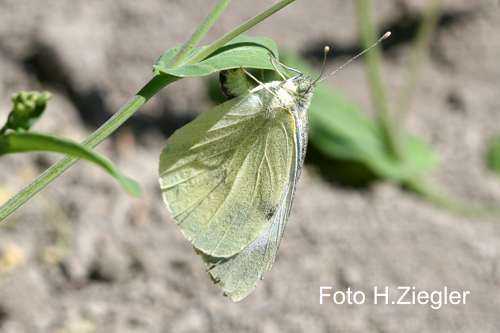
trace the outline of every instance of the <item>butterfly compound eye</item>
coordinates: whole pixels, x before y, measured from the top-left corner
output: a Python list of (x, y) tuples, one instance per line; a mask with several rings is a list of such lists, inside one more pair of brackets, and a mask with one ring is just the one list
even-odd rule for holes
[(311, 79), (306, 77), (302, 77), (297, 83), (297, 92), (299, 96), (303, 96), (309, 93), (311, 90), (314, 84), (314, 83)]

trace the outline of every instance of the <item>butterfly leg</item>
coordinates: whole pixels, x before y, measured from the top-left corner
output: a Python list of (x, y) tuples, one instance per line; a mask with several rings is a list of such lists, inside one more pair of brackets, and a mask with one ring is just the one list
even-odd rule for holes
[(279, 100), (281, 104), (284, 104), (279, 96), (274, 92), (268, 88), (265, 84), (260, 81), (253, 75), (249, 72), (243, 68), (241, 66), (241, 70), (252, 79), (260, 85), (272, 95)]
[(284, 75), (278, 68), (277, 64), (277, 60), (271, 53), (270, 56), (270, 61), (275, 71), (276, 72), (277, 72), (282, 79), (286, 81), (287, 79)]
[(245, 69), (241, 67), (241, 70), (248, 76), (252, 79), (259, 85), (260, 85), (265, 89), (271, 94), (276, 97), (279, 98), (276, 94), (267, 87), (264, 83), (259, 80), (253, 75)]
[(274, 55), (270, 54), (272, 64), (275, 69), (284, 80), (288, 79), (278, 70), (276, 65), (278, 64), (282, 67), (293, 72), (297, 74), (304, 74), (298, 70), (288, 66), (278, 60)]
[(253, 80), (259, 85), (264, 85), (264, 83), (259, 80), (252, 74), (245, 69), (246, 68), (241, 67), (241, 70), (248, 76)]

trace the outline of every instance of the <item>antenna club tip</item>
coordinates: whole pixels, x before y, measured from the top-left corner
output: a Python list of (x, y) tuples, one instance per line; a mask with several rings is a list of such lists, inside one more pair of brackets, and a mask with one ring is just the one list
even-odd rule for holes
[(382, 39), (386, 39), (390, 37), (392, 33), (390, 32), (392, 31), (387, 31), (382, 37)]
[(330, 52), (331, 49), (330, 46), (326, 45), (324, 47), (324, 52), (326, 53)]

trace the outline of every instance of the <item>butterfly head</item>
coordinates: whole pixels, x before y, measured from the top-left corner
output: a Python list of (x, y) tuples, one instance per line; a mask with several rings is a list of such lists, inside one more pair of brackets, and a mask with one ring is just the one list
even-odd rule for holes
[(304, 106), (306, 110), (310, 102), (313, 94), (314, 86), (314, 80), (308, 76), (303, 74), (299, 74), (289, 79), (284, 82), (283, 86), (291, 95), (293, 99), (295, 104), (299, 106)]
[(306, 75), (300, 75), (294, 78), (293, 78), (295, 82), (297, 95), (300, 97), (301, 96), (305, 97), (306, 95), (311, 94), (314, 88), (315, 84), (315, 80), (314, 80), (310, 77)]

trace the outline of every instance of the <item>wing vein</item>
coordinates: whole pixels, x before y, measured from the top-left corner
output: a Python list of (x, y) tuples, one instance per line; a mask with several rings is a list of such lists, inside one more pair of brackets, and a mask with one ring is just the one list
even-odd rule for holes
[(210, 171), (210, 169), (204, 169), (199, 172), (192, 175), (186, 178), (179, 180), (176, 182), (171, 184), (163, 185), (160, 187), (161, 191), (164, 191), (169, 190), (188, 181), (193, 179)]
[[(254, 188), (252, 192), (253, 193), (250, 204), (247, 207), (244, 215), (247, 216), (248, 212), (253, 205), (253, 204), (255, 197), (254, 193), (257, 186), (257, 180), (254, 184)], [(226, 228), (226, 229), (220, 239), (217, 243), (213, 251), (216, 252), (219, 247), (220, 246), (227, 235), (229, 228)], [(230, 190), (227, 196), (224, 198), (223, 203), (225, 203), (227, 198), (229, 197), (234, 187), (234, 181), (231, 186)], [(245, 159), (242, 164), (242, 166), (248, 161), (248, 157), (252, 154), (248, 153), (245, 157)], [(262, 157), (261, 159), (261, 164), (262, 162)], [(258, 169), (260, 170), (260, 165)], [(266, 135), (266, 139), (267, 141), (267, 137)], [(259, 143), (260, 145), (260, 140)]]
[(189, 206), (180, 212), (176, 213), (174, 217), (175, 221), (180, 215), (182, 215), (187, 212), (188, 214), (181, 220), (177, 223), (178, 225), (182, 224), (185, 220), (194, 210), (196, 208), (205, 200), (207, 196), (208, 196), (220, 186), (224, 181), (224, 177), (222, 177), (220, 181), (206, 194), (201, 196), (193, 205)]
[[(223, 135), (219, 137), (211, 138), (196, 144), (189, 148), (189, 151), (193, 151), (210, 144), (220, 141), (240, 132), (247, 127), (244, 127)], [(218, 129), (211, 132), (214, 133), (220, 129)]]
[(233, 147), (232, 147), (231, 148), (221, 151), (209, 156), (207, 156), (201, 159), (197, 158), (194, 159), (181, 165), (177, 166), (174, 168), (167, 169), (163, 171), (159, 176), (163, 177), (168, 174), (179, 170), (193, 163), (200, 162), (205, 162), (213, 158), (231, 152), (229, 151), (233, 151), (237, 148)]

